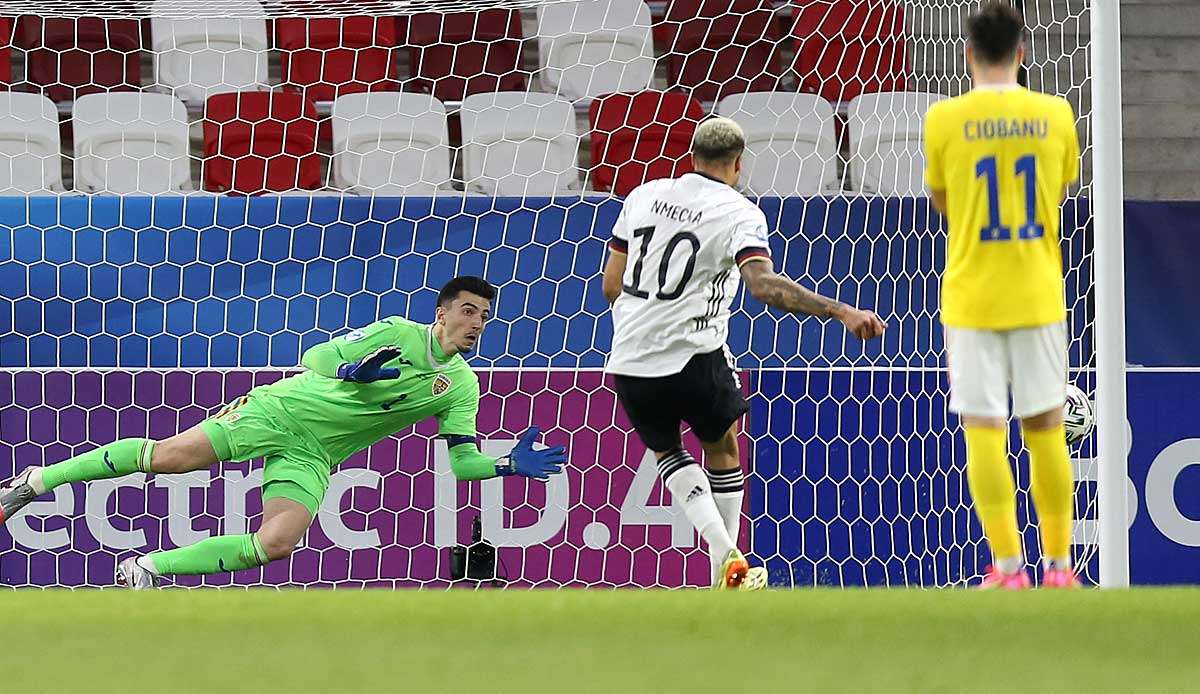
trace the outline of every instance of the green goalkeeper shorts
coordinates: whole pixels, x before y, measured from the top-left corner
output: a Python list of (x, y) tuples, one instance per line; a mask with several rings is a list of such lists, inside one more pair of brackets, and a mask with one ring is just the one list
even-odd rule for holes
[(328, 488), (332, 464), (326, 456), (308, 441), (294, 433), (280, 423), (256, 397), (249, 395), (229, 403), (216, 415), (202, 422), (200, 426), (208, 437), (219, 459), (231, 461), (244, 461), (260, 457), (265, 459), (262, 493), (264, 503), (271, 498), (285, 498), (304, 505), (314, 518)]

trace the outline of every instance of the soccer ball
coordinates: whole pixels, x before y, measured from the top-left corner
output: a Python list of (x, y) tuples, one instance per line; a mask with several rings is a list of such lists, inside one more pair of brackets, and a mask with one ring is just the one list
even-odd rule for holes
[(1092, 403), (1084, 392), (1072, 384), (1067, 384), (1065, 401), (1063, 408), (1063, 416), (1066, 440), (1069, 445), (1077, 443), (1088, 436), (1094, 427), (1094, 415)]

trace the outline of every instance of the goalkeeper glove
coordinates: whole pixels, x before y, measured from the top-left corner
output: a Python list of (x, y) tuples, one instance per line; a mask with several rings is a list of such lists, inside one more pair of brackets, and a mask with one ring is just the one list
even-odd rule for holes
[(337, 379), (358, 383), (370, 383), (380, 380), (395, 379), (400, 376), (400, 369), (396, 367), (386, 367), (382, 365), (401, 355), (401, 350), (395, 346), (384, 346), (355, 363), (346, 363), (339, 366), (336, 375)]
[(559, 446), (535, 450), (532, 445), (541, 431), (536, 427), (531, 427), (525, 431), (509, 454), (498, 461), (496, 467), (497, 474), (503, 476), (518, 475), (540, 480), (547, 480), (551, 474), (558, 474), (566, 462), (566, 448)]

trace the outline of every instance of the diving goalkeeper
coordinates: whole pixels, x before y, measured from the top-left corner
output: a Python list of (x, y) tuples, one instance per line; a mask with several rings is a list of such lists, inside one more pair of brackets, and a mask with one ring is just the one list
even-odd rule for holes
[(219, 462), (264, 458), (262, 524), (254, 534), (211, 537), (189, 546), (126, 559), (117, 566), (117, 583), (135, 589), (156, 587), (160, 576), (213, 574), (257, 567), (288, 556), (306, 533), (328, 487), (332, 467), (388, 435), (433, 416), (438, 420), (440, 436), (448, 441), (452, 471), (460, 481), (517, 475), (543, 480), (560, 471), (567, 458), (563, 447), (533, 450), (538, 430), (530, 427), (508, 455), (497, 460), (480, 453), (476, 444), (476, 418), (480, 394), (478, 380), (461, 355), (475, 348), (488, 317), (495, 289), (482, 278), (465, 276), (453, 279), (439, 291), (434, 324), (424, 325), (393, 316), (306, 350), (302, 357), (303, 373), (254, 389), (198, 425), (166, 440), (123, 439), (54, 465), (26, 468), (0, 490), (0, 522), (11, 517), (35, 498), (65, 483), (120, 477), (132, 473), (175, 474), (208, 468)]

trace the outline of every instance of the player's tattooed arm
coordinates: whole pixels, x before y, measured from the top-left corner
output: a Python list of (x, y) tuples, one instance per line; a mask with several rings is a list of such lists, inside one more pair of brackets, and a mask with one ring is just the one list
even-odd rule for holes
[(765, 259), (753, 259), (741, 265), (740, 272), (754, 298), (770, 306), (787, 312), (840, 320), (855, 336), (865, 340), (880, 336), (887, 327), (873, 312), (861, 310), (809, 290), (790, 279), (774, 272), (769, 261)]
[(739, 270), (749, 290), (754, 298), (772, 307), (792, 313), (798, 313), (825, 318), (834, 316), (845, 305), (833, 299), (827, 298), (809, 290), (790, 279), (774, 272), (767, 259), (745, 262)]

